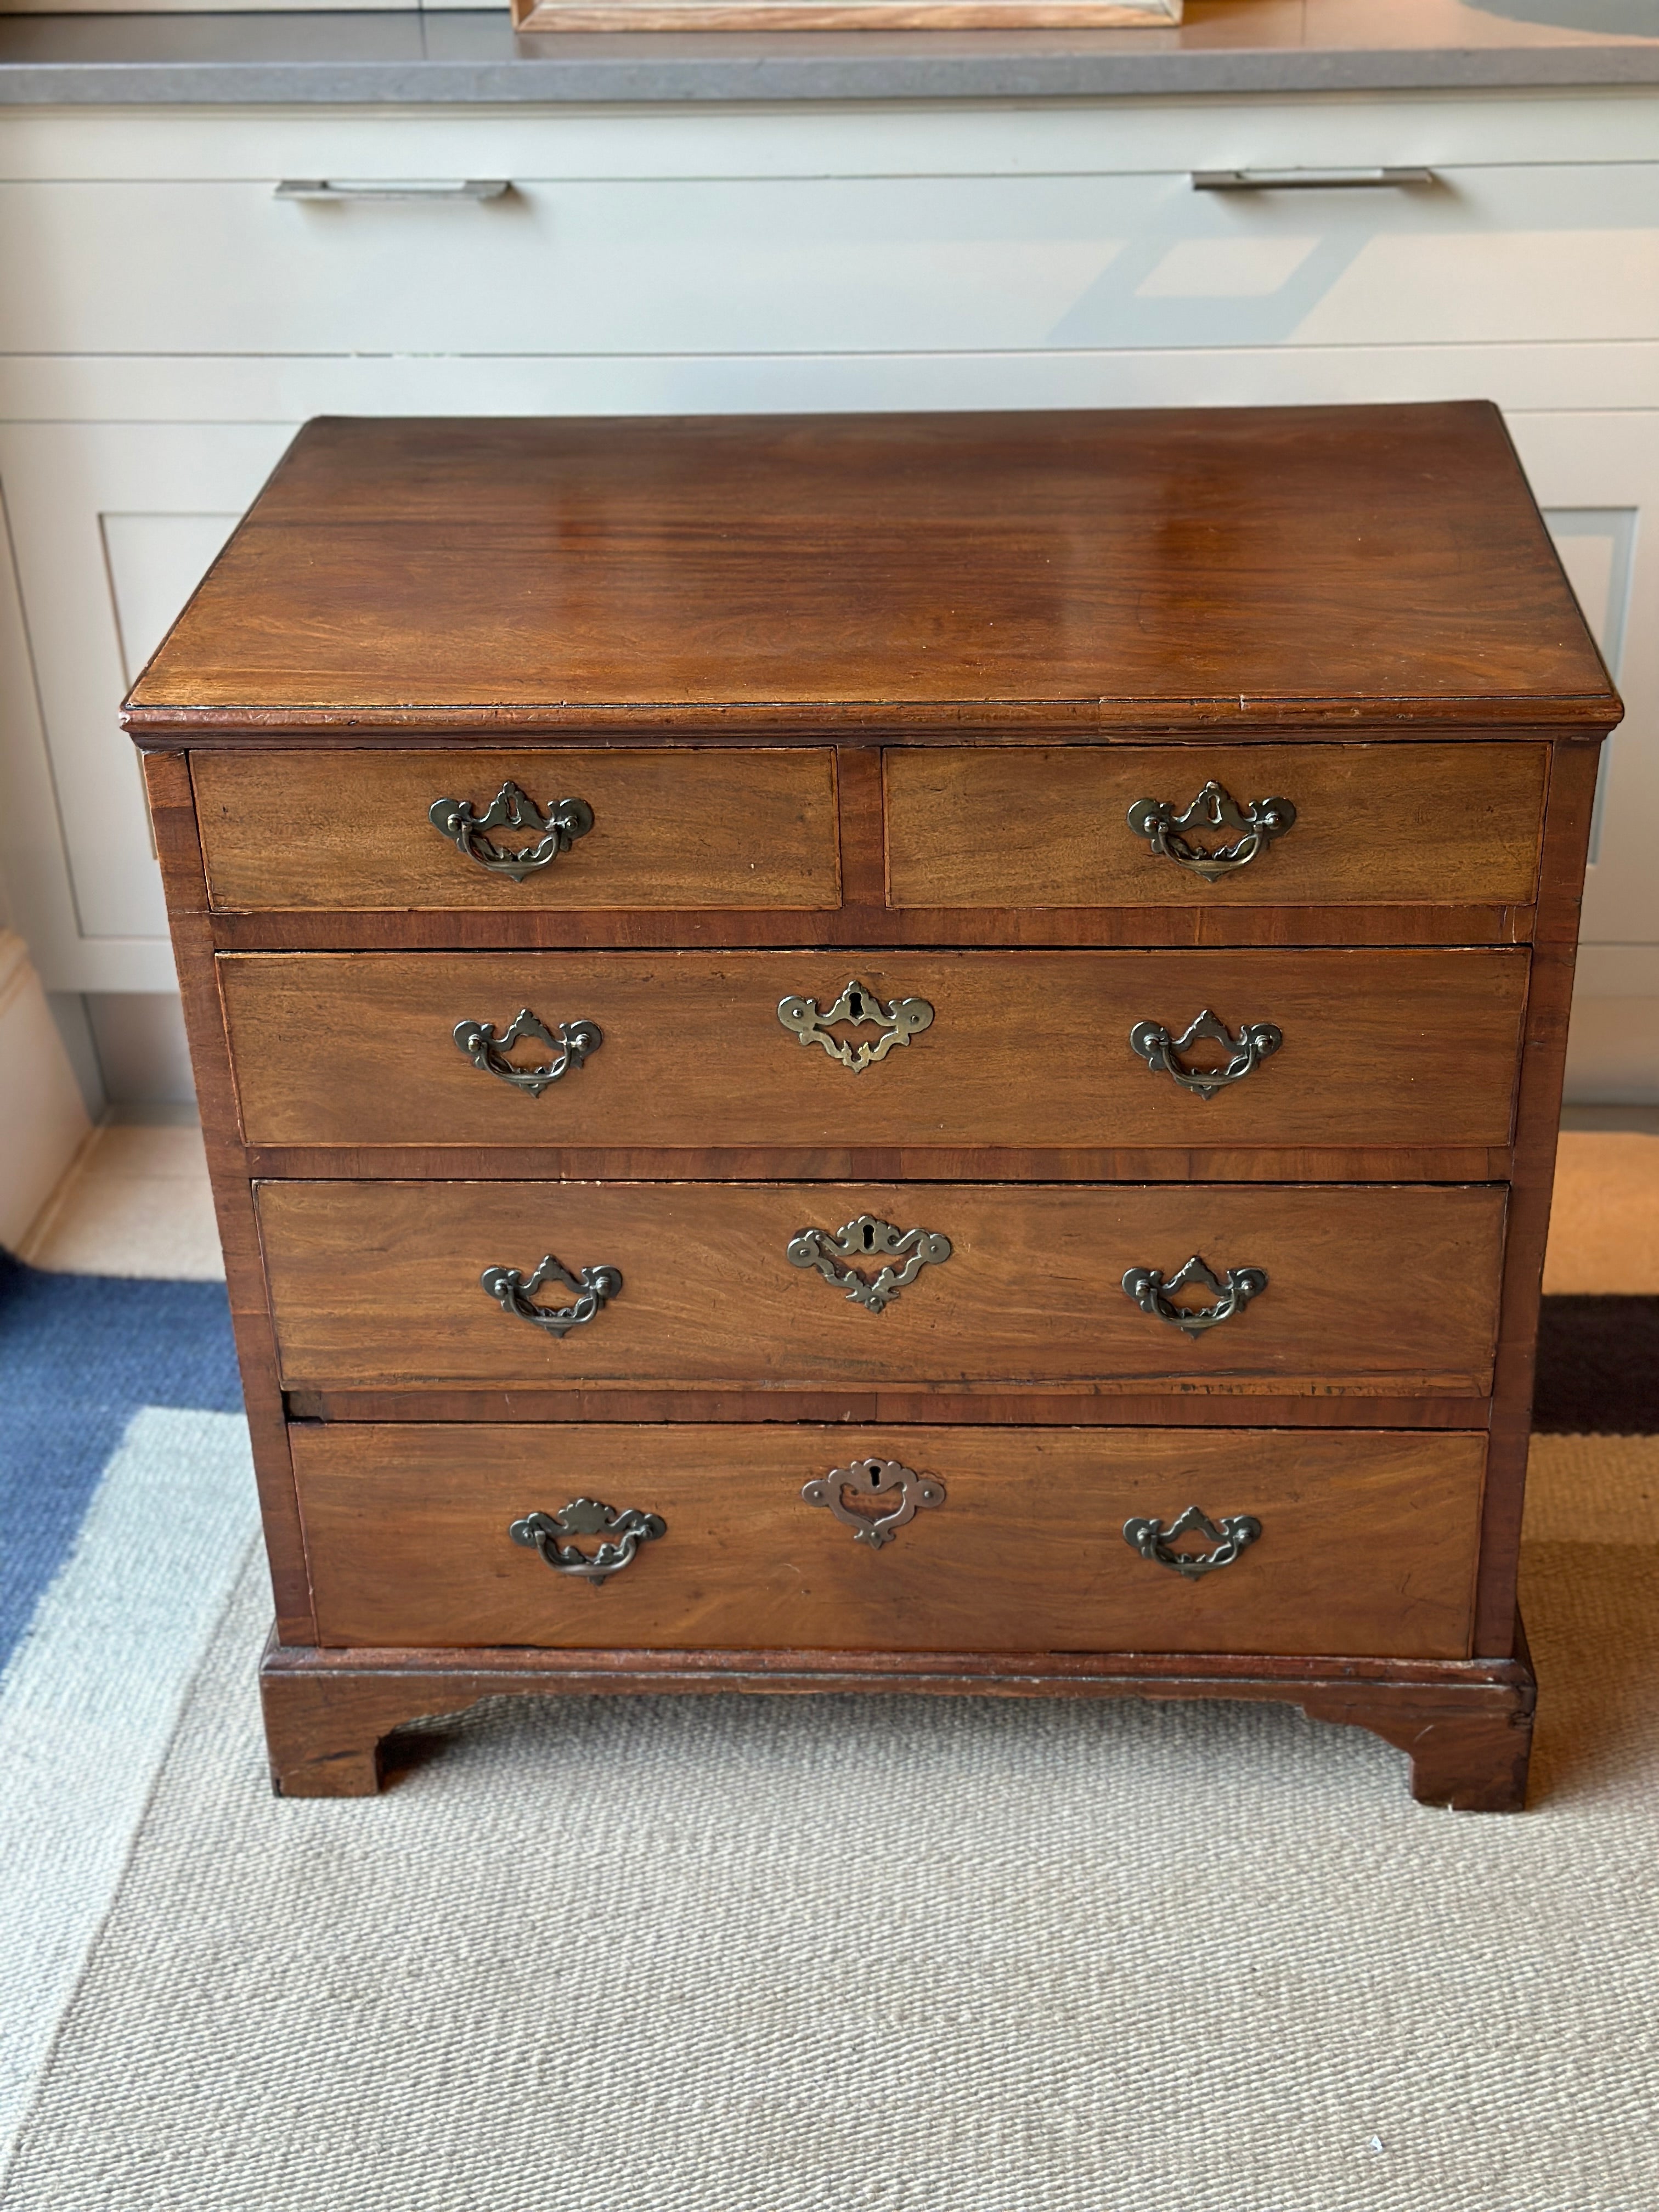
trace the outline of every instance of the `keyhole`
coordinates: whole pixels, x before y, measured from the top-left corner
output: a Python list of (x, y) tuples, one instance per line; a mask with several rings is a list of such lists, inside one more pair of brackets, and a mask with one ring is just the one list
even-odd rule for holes
[(864, 1007), (860, 993), (854, 992), (849, 994), (848, 1002), (850, 1018), (855, 1022), (861, 1021), (864, 1017)]
[(862, 1231), (862, 1249), (866, 1252), (873, 1251), (875, 1248), (875, 1237), (874, 1229), (872, 1224), (866, 1224)]

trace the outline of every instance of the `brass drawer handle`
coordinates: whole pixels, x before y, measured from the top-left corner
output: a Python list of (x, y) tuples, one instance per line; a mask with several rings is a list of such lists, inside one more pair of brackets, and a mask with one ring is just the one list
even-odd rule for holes
[[(1246, 1547), (1258, 1540), (1262, 1532), (1261, 1522), (1251, 1515), (1224, 1517), (1218, 1526), (1195, 1505), (1188, 1508), (1166, 1529), (1157, 1519), (1131, 1518), (1123, 1525), (1123, 1538), (1142, 1558), (1153, 1561), (1192, 1579), (1233, 1564)], [(1217, 1548), (1206, 1553), (1180, 1553), (1171, 1548), (1178, 1538), (1194, 1530)]]
[[(941, 1505), (946, 1498), (944, 1486), (937, 1479), (919, 1473), (893, 1460), (860, 1459), (806, 1484), (800, 1495), (808, 1504), (826, 1508), (842, 1522), (854, 1531), (854, 1540), (879, 1549), (914, 1517), (919, 1508)], [(846, 1504), (844, 1492), (850, 1490), (861, 1498), (882, 1498), (897, 1492), (899, 1503), (888, 1513), (870, 1516)]]
[[(579, 1278), (569, 1272), (550, 1252), (526, 1279), (518, 1269), (495, 1267), (486, 1269), (481, 1278), (482, 1287), (507, 1313), (523, 1319), (561, 1340), (570, 1328), (590, 1322), (608, 1300), (618, 1295), (623, 1285), (620, 1271), (610, 1267), (584, 1267)], [(533, 1294), (548, 1281), (557, 1281), (576, 1295), (574, 1304), (556, 1310), (534, 1305)]]
[[(1177, 814), (1172, 802), (1143, 799), (1132, 804), (1127, 818), (1133, 833), (1147, 840), (1152, 852), (1173, 860), (1210, 884), (1249, 864), (1271, 842), (1293, 827), (1297, 810), (1282, 796), (1257, 799), (1243, 810), (1219, 783), (1211, 779), (1183, 812)], [(1185, 833), (1200, 829), (1236, 833), (1234, 842), (1207, 849), (1189, 842)]]
[[(554, 1516), (534, 1510), (510, 1524), (508, 1534), (514, 1542), (538, 1551), (547, 1565), (557, 1573), (585, 1578), (599, 1588), (605, 1577), (621, 1571), (631, 1563), (641, 1543), (665, 1534), (666, 1525), (660, 1516), (631, 1509), (618, 1511), (592, 1498), (578, 1498)], [(585, 1555), (575, 1544), (558, 1540), (562, 1538), (597, 1534), (604, 1538), (592, 1556)]]
[[(1129, 1046), (1136, 1055), (1146, 1060), (1152, 1072), (1165, 1072), (1182, 1087), (1208, 1101), (1227, 1085), (1243, 1080), (1262, 1060), (1278, 1051), (1284, 1042), (1282, 1030), (1269, 1022), (1249, 1024), (1233, 1036), (1215, 1012), (1206, 1008), (1178, 1038), (1173, 1038), (1168, 1027), (1150, 1022), (1139, 1022), (1130, 1031)], [(1221, 1044), (1231, 1055), (1225, 1067), (1218, 1070), (1189, 1069), (1177, 1056), (1203, 1039)]]
[[(1122, 1278), (1121, 1290), (1143, 1310), (1193, 1335), (1224, 1323), (1268, 1286), (1266, 1272), (1252, 1267), (1228, 1270), (1224, 1281), (1218, 1278), (1196, 1254), (1167, 1280), (1161, 1269), (1132, 1267)], [(1218, 1295), (1215, 1305), (1197, 1309), (1182, 1308), (1174, 1304), (1170, 1295), (1194, 1281), (1201, 1282)]]
[[(845, 1290), (848, 1299), (878, 1315), (916, 1279), (924, 1265), (941, 1264), (951, 1257), (952, 1248), (948, 1237), (919, 1228), (902, 1232), (895, 1225), (864, 1214), (832, 1234), (811, 1226), (798, 1232), (787, 1247), (786, 1256), (794, 1267), (815, 1268), (829, 1282)], [(884, 1261), (872, 1279), (841, 1262), (862, 1255), (889, 1255), (903, 1260), (896, 1269)]]
[[(777, 1018), (803, 1045), (819, 1044), (831, 1059), (854, 1072), (862, 1072), (884, 1059), (895, 1046), (904, 1047), (934, 1022), (934, 1008), (925, 999), (908, 998), (885, 1003), (855, 978), (849, 981), (834, 1004), (821, 1015), (816, 1000), (793, 996), (782, 999), (777, 1008)], [(837, 1023), (873, 1025), (884, 1032), (877, 1040), (854, 1043), (836, 1038), (829, 1033)]]
[[(544, 868), (592, 829), (594, 817), (591, 805), (579, 798), (562, 798), (552, 803), (544, 813), (514, 781), (508, 781), (482, 814), (475, 814), (470, 801), (445, 798), (433, 802), (428, 817), (435, 829), (488, 872), (521, 883), (528, 873)], [(536, 832), (536, 842), (516, 851), (497, 845), (485, 833), (503, 827), (517, 831)]]
[[(586, 1056), (599, 1048), (605, 1040), (599, 1027), (588, 1020), (561, 1024), (550, 1030), (526, 1007), (499, 1036), (491, 1024), (462, 1021), (453, 1030), (454, 1043), (476, 1066), (533, 1097), (562, 1078), (570, 1067), (581, 1067)], [(514, 1045), (527, 1036), (538, 1039), (556, 1055), (546, 1066), (517, 1067), (506, 1056)]]

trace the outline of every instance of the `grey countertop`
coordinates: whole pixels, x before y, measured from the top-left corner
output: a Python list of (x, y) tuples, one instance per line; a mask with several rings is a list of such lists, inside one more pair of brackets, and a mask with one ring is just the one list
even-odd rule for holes
[(0, 15), (0, 104), (413, 104), (753, 102), (1012, 99), (1659, 84), (1659, 0), (1190, 0), (1182, 27), (1157, 31), (514, 35), (506, 12)]

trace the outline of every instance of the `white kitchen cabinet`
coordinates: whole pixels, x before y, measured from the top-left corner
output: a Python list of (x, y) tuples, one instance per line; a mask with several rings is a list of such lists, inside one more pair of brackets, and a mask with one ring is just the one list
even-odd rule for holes
[[(1491, 397), (1500, 404), (1631, 713), (1609, 747), (1586, 916), (1577, 1096), (1659, 1099), (1659, 875), (1646, 858), (1659, 799), (1659, 100), (1625, 93), (733, 112), (16, 113), (0, 121), (0, 479), (9, 517), (21, 668), (0, 666), (0, 869), (50, 988), (156, 992), (172, 984), (158, 883), (118, 697), (301, 418), (318, 412), (665, 412), (832, 408), (1259, 404)], [(1217, 194), (1193, 191), (1193, 168), (1426, 163), (1440, 181), (1410, 191)], [(510, 176), (504, 201), (277, 202), (280, 176), (375, 181)]]
[(19, 915), (50, 990), (172, 989), (173, 981), (163, 905), (136, 753), (118, 725), (118, 702), (287, 443), (288, 427), (118, 423), (0, 423), (0, 461), (40, 728), (8, 732), (8, 752), (45, 743), (53, 804), (51, 821), (32, 820), (28, 842), (52, 841), (69, 894), (52, 915)]
[[(1510, 343), (1659, 339), (1659, 161), (1618, 163), (1441, 166), (1429, 187), (1251, 194), (1195, 191), (1185, 169), (1063, 174), (516, 179), (498, 200), (279, 201), (270, 179), (0, 182), (0, 278), (12, 350), (40, 354), (122, 351), (210, 353), (704, 354), (1388, 343), (1407, 337)], [(155, 240), (188, 242), (190, 282), (155, 283)]]

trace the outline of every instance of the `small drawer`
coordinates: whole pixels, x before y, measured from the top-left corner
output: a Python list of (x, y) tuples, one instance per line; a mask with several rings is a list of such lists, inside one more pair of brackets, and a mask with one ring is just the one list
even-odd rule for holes
[(1226, 906), (1529, 903), (1535, 894), (1548, 752), (1542, 744), (891, 749), (884, 754), (889, 902), (895, 908), (1189, 906), (1207, 915)]
[(1480, 1396), (1489, 1389), (1498, 1310), (1505, 1201), (1501, 1188), (1215, 1187), (271, 1182), (255, 1187), (283, 1384), (295, 1390), (470, 1387), (773, 1390), (882, 1385), (957, 1390)]
[(195, 753), (192, 773), (211, 905), (219, 909), (286, 910), (725, 908), (830, 909), (841, 901), (834, 752), (813, 750), (565, 749), (527, 753)]
[[(722, 1426), (488, 1426), (319, 1425), (289, 1431), (320, 1642), (337, 1646), (1139, 1651), (1461, 1658), (1468, 1654), (1485, 1449), (1480, 1434), (1220, 1431), (1194, 1437), (1149, 1430)], [(580, 1571), (607, 1542), (623, 1563), (599, 1580)], [(1184, 1572), (1162, 1555), (1217, 1559), (1206, 1571)], [(1214, 1530), (1176, 1527), (1195, 1507)]]
[(1500, 1146), (1508, 1142), (1529, 955), (1522, 949), (896, 953), (857, 949), (778, 953), (248, 954), (218, 961), (248, 1143), (724, 1149), (1213, 1147)]

